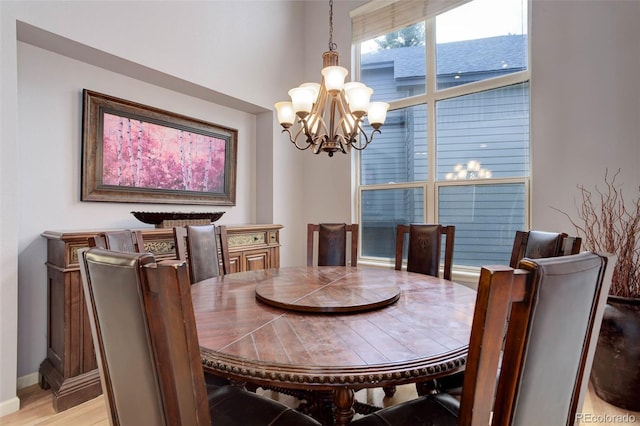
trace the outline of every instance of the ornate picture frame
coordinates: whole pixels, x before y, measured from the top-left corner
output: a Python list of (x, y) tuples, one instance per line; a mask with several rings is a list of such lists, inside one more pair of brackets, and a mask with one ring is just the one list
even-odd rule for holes
[(83, 89), (83, 104), (81, 201), (182, 204), (235, 205), (237, 158), (237, 130), (103, 94)]

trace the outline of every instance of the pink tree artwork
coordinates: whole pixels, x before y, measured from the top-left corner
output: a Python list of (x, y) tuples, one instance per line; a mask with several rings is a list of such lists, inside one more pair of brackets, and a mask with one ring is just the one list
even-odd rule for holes
[(226, 139), (216, 137), (111, 114), (103, 113), (103, 184), (130, 187), (215, 193), (224, 193), (225, 178)]

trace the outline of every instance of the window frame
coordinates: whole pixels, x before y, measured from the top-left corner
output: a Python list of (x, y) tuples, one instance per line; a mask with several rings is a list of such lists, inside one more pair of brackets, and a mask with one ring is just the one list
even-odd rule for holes
[[(353, 196), (352, 201), (353, 223), (360, 223), (362, 216), (362, 196), (365, 191), (387, 189), (400, 189), (421, 187), (424, 192), (424, 203), (425, 223), (438, 223), (438, 195), (440, 187), (451, 186), (484, 185), (506, 184), (515, 183), (524, 185), (525, 210), (524, 225), (529, 230), (531, 226), (531, 195), (532, 147), (531, 130), (529, 125), (529, 137), (528, 176), (504, 178), (491, 178), (468, 180), (436, 180), (437, 171), (436, 162), (436, 105), (439, 101), (528, 82), (531, 89), (531, 0), (527, 0), (527, 69), (500, 76), (448, 88), (437, 89), (436, 60), (436, 16), (424, 18), (425, 26), (426, 93), (396, 100), (386, 101), (390, 104), (389, 112), (425, 103), (427, 114), (427, 162), (428, 166), (427, 181), (414, 181), (403, 183), (361, 185), (361, 153), (352, 156), (352, 190)], [(394, 259), (381, 258), (362, 255), (363, 246), (359, 243), (358, 254), (358, 263), (379, 266), (393, 266)], [(361, 81), (361, 42), (354, 42), (352, 46), (353, 77), (357, 81)], [(453, 264), (454, 277), (476, 277), (481, 267), (459, 265)], [(531, 99), (529, 95), (529, 123), (531, 123)], [(384, 133), (384, 124), (381, 129)]]

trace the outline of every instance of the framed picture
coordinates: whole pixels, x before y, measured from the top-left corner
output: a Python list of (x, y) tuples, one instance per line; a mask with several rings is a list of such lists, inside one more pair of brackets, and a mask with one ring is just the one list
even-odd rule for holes
[(83, 94), (83, 127), (81, 201), (224, 205), (235, 205), (237, 142), (237, 130), (91, 91), (84, 89)]

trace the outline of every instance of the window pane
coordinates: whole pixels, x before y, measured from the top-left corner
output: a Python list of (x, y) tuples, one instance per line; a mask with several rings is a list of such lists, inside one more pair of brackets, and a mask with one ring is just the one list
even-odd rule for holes
[[(425, 104), (388, 112), (385, 124), (381, 128), (381, 134), (376, 133), (372, 142), (361, 154), (361, 185), (396, 183), (402, 183), (414, 181), (423, 181), (427, 179), (427, 114)], [(365, 130), (369, 135), (371, 128), (366, 126)]]
[[(434, 28), (434, 33), (425, 34), (424, 24), (360, 44), (360, 80), (374, 89), (373, 99), (391, 102), (395, 110), (390, 112), (385, 123), (370, 145), (359, 153), (359, 210), (362, 238), (361, 252), (364, 257), (394, 259), (395, 226), (400, 223), (424, 223), (427, 218), (436, 217), (439, 223), (456, 225), (454, 265), (475, 267), (493, 263), (508, 263), (516, 229), (524, 229), (529, 207), (527, 181), (530, 173), (529, 90), (528, 67), (527, 0), (473, 0), (434, 18), (425, 18), (427, 27)], [(428, 172), (435, 176), (435, 183), (427, 186)], [(424, 206), (425, 200), (437, 200), (437, 205)], [(474, 179), (509, 179), (508, 184), (493, 180)], [(437, 72), (427, 80), (427, 69)], [(427, 114), (433, 124), (427, 129)], [(455, 92), (443, 90), (457, 85)], [(487, 81), (482, 85), (465, 83)]]
[(525, 184), (512, 184), (443, 186), (438, 189), (439, 199), (439, 223), (448, 225), (455, 224), (454, 265), (479, 266), (491, 264), (509, 264), (515, 232), (524, 229), (524, 220), (526, 208)]
[[(468, 179), (484, 177), (502, 178), (507, 177), (525, 177), (529, 175), (529, 83), (524, 83), (440, 101), (436, 103), (437, 180)], [(482, 173), (474, 173), (475, 168), (482, 168)]]
[(361, 231), (361, 249), (363, 257), (395, 258), (395, 240), (397, 224), (424, 222), (424, 188), (409, 188), (404, 189), (363, 190), (361, 194), (362, 200), (362, 217), (360, 225)]
[(374, 89), (373, 100), (380, 100), (389, 101), (425, 93), (425, 80), (426, 70), (424, 21), (378, 38), (361, 43), (361, 58), (360, 81)]
[(528, 68), (527, 39), (527, 0), (476, 0), (436, 17), (437, 90), (521, 71)]

